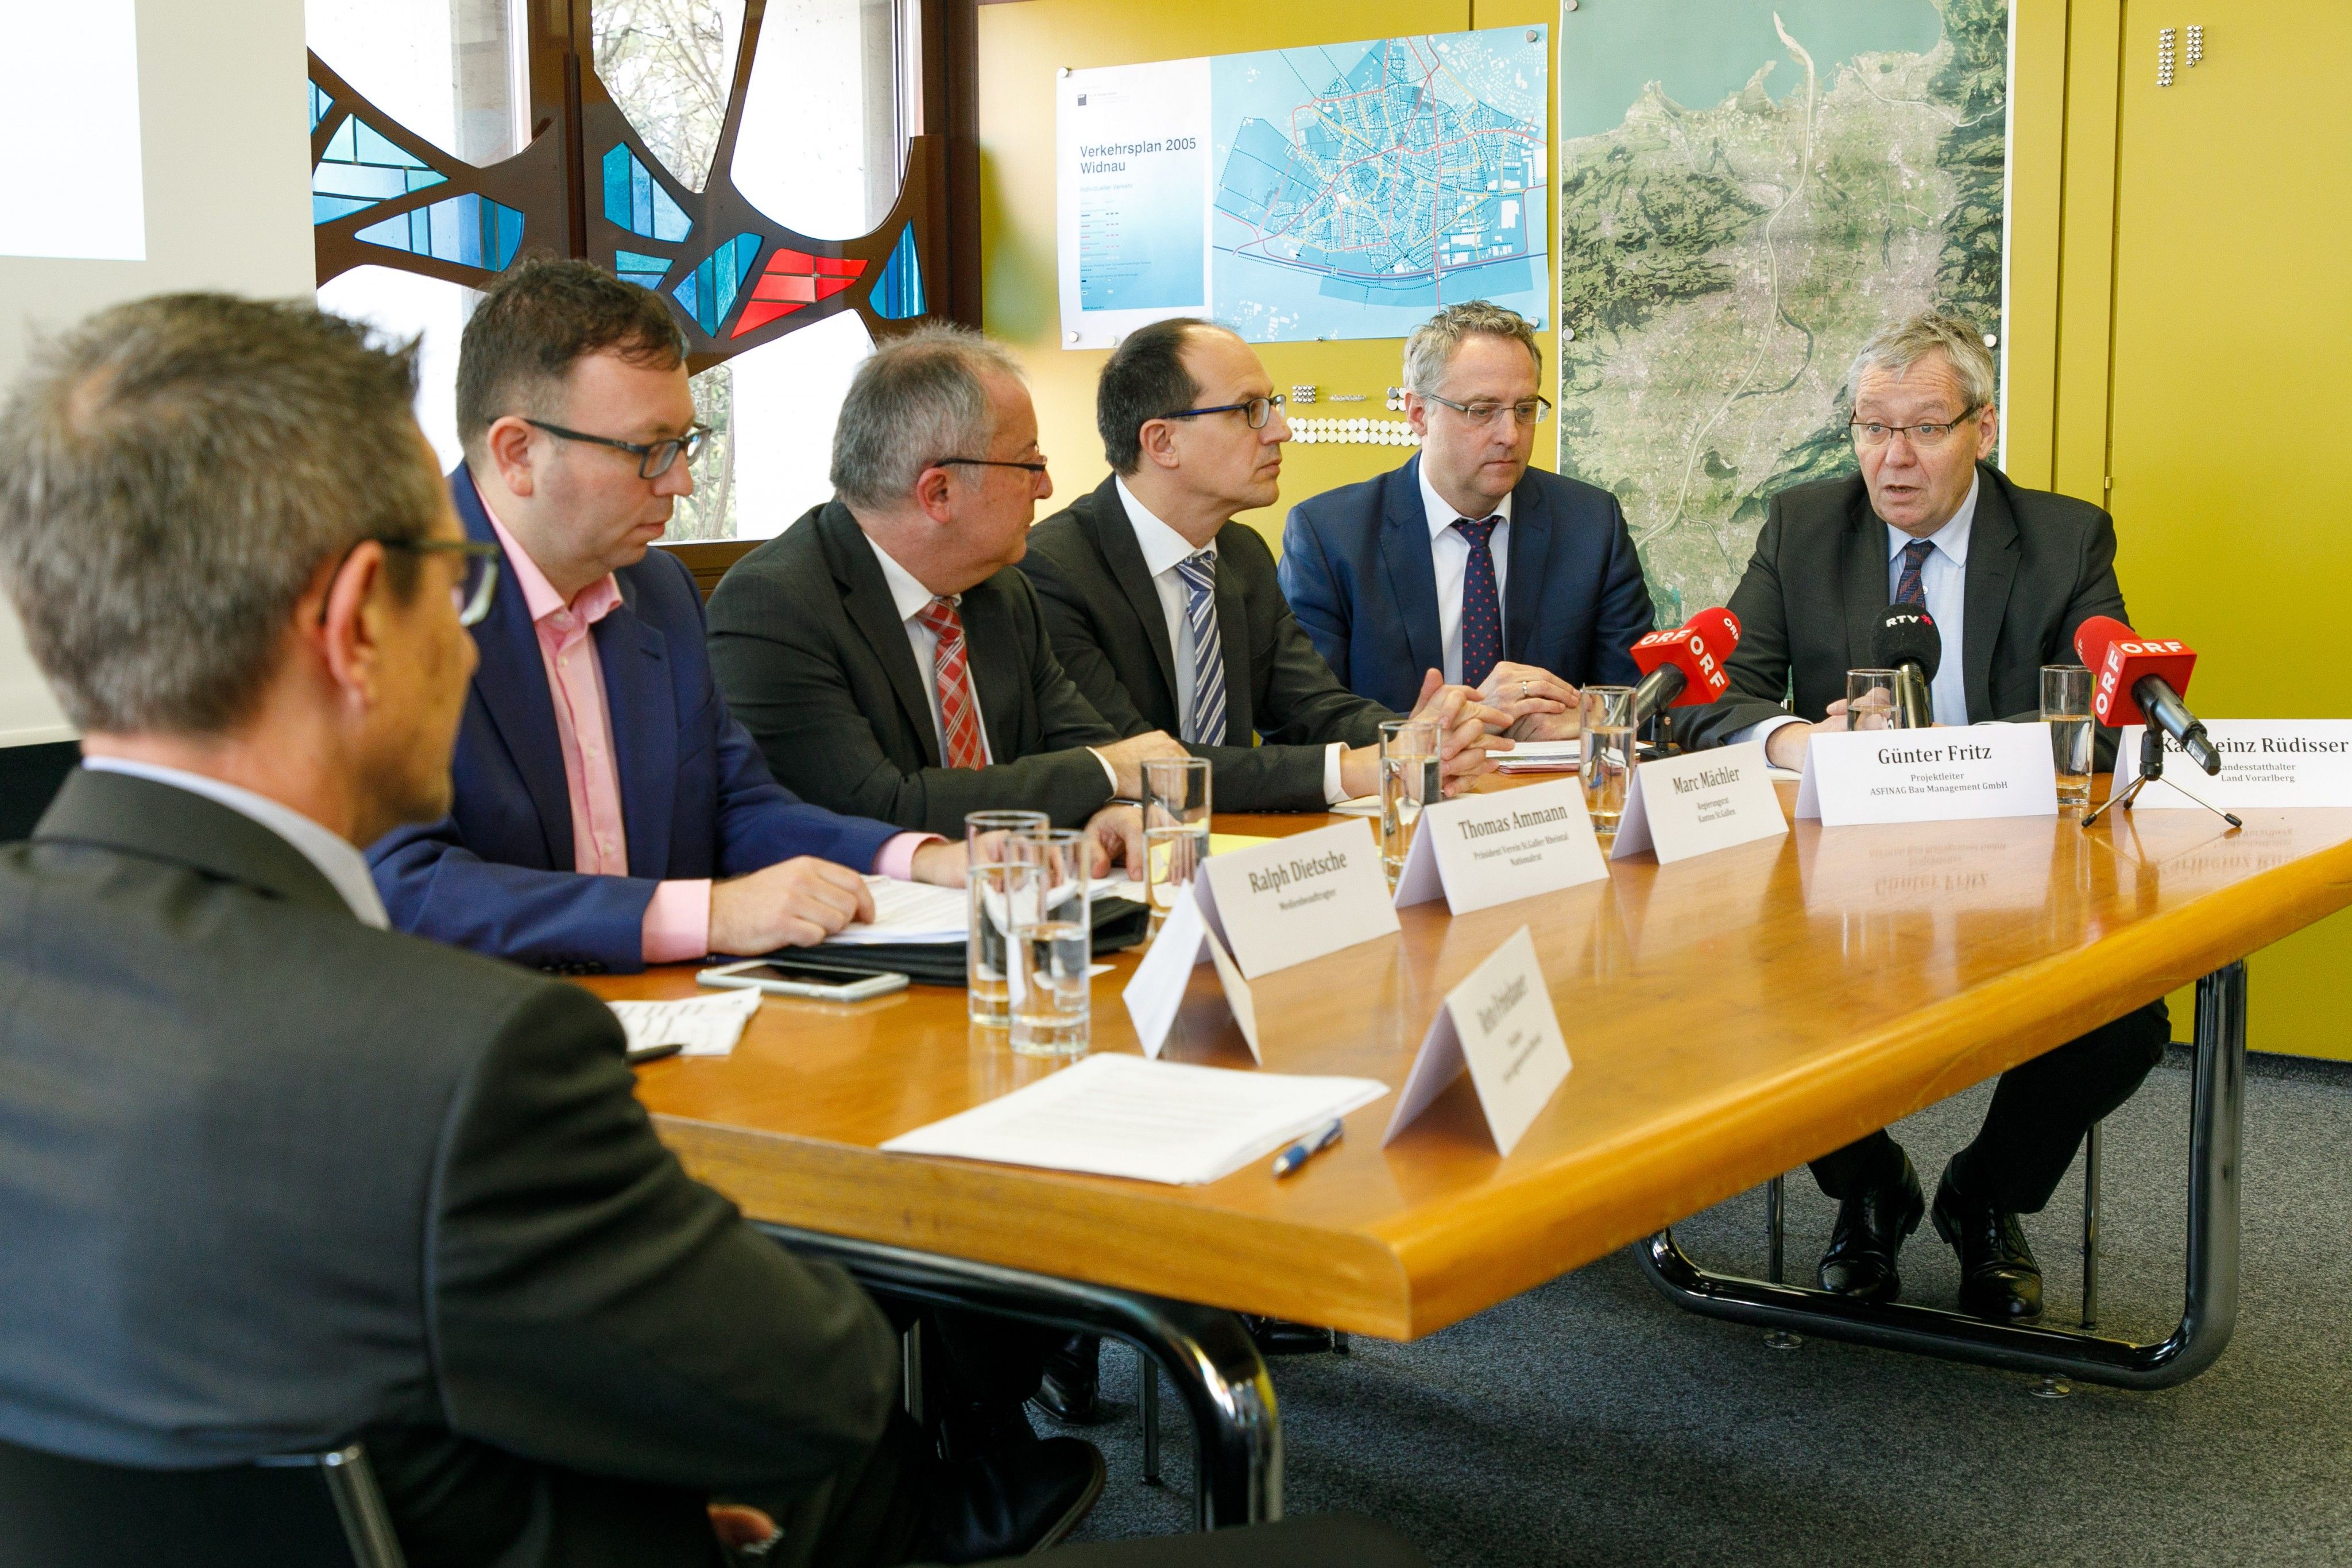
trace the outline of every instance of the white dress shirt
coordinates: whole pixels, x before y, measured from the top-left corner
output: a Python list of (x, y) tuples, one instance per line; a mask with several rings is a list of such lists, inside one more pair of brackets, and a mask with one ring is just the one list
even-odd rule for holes
[[(1935, 721), (1943, 725), (1965, 725), (1970, 722), (1967, 709), (1964, 661), (1961, 656), (1965, 604), (1965, 565), (1981, 478), (1974, 478), (1968, 495), (1951, 517), (1929, 539), (1935, 547), (1922, 566), (1921, 581), (1928, 612), (1936, 623), (1942, 649), (1937, 670), (1930, 687)], [(1893, 605), (1900, 580), (1903, 552), (1912, 537), (1885, 524), (1887, 539), (1887, 604)], [(1800, 719), (1786, 714), (1757, 723), (1731, 735), (1725, 744), (1766, 740), (1777, 729)]]
[[(926, 689), (938, 751), (943, 761), (947, 755), (943, 712), (935, 664), (938, 637), (918, 618), (936, 596), (869, 536), (866, 536), (884, 575), (896, 611), (899, 614)], [(984, 764), (994, 763), (972, 664), (967, 627), (966, 672), (974, 720), (979, 729)], [(1109, 779), (1115, 795), (1118, 785), (1116, 769), (1099, 752), (1088, 747)], [(946, 596), (960, 607), (961, 594)]]
[[(1452, 525), (1465, 517), (1439, 496), (1429, 478), (1425, 456), (1420, 460), (1417, 473), (1429, 530), (1442, 643), (1444, 680), (1450, 685), (1461, 685), (1463, 669), (1461, 621), (1465, 582), (1470, 560), (1471, 541)], [(1507, 580), (1513, 497), (1507, 495), (1491, 511), (1468, 519), (1475, 522), (1491, 514), (1502, 518), (1489, 537), (1498, 606), (1503, 602)]]
[(358, 849), (315, 821), (274, 800), (214, 778), (161, 765), (103, 756), (85, 758), (83, 766), (92, 771), (114, 773), (145, 779), (194, 793), (241, 814), (291, 845), (322, 874), (362, 924), (380, 929), (389, 928), (386, 912), (362, 854)]
[[(1175, 660), (1179, 733), (1191, 725), (1194, 698), (1192, 681), (1194, 653), (1191, 623), (1186, 612), (1186, 589), (1177, 567), (1198, 552), (1189, 540), (1147, 508), (1117, 476), (1113, 482), (1131, 524), (1161, 607)], [(1324, 769), (1324, 789), (1327, 803), (1336, 804), (1346, 797), (1340, 782), (1341, 742), (1327, 745)], [(1213, 559), (1214, 544), (1205, 547)], [(1228, 664), (1228, 691), (1233, 686)]]

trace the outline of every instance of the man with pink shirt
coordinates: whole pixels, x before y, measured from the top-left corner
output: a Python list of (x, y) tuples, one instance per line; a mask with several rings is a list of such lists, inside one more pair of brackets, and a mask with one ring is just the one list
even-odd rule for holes
[(780, 786), (710, 680), (699, 593), (684, 565), (650, 547), (664, 532), (677, 497), (692, 492), (689, 461), (700, 442), (678, 332), (657, 298), (581, 263), (543, 263), (521, 267), (488, 293), (463, 336), (457, 413), (467, 458), (449, 481), (468, 537), (499, 544), (508, 584), (474, 633), (480, 653), (457, 747), (454, 809), (442, 821), (394, 833), (370, 851), (371, 866), (394, 925), (409, 932), (546, 968), (595, 972), (815, 943), (873, 910), (865, 873), (961, 885), (963, 846), (806, 803)]

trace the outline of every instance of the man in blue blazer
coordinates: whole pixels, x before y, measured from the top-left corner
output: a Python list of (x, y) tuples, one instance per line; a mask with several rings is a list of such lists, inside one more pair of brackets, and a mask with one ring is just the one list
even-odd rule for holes
[(455, 504), (470, 538), (499, 547), (502, 586), (474, 633), (480, 656), (456, 751), (454, 810), (441, 821), (396, 832), (373, 847), (370, 864), (394, 925), (415, 934), (544, 967), (588, 973), (815, 942), (874, 911), (865, 873), (960, 884), (963, 846), (804, 803), (780, 786), (711, 682), (699, 592), (683, 563), (649, 547), (665, 528), (676, 497), (692, 491), (688, 465), (700, 442), (676, 328), (657, 298), (583, 264), (528, 267), (492, 290), (467, 327), (461, 353), (458, 418), (469, 459), (450, 476)]
[(1616, 498), (1601, 488), (1528, 466), (1537, 428), (1550, 405), (1538, 392), (1542, 356), (1532, 328), (1515, 312), (1483, 301), (1448, 307), (1412, 333), (1405, 351), (1406, 413), (1423, 450), (1394, 472), (1309, 498), (1289, 513), (1278, 577), (1296, 617), (1340, 680), (1358, 694), (1393, 709), (1409, 709), (1430, 667), (1488, 701), (1542, 714), (1530, 701), (1548, 698), (1559, 720), (1525, 719), (1511, 733), (1526, 739), (1574, 732), (1579, 687), (1590, 682), (1629, 685), (1638, 677), (1627, 648), (1652, 628), (1653, 607)]

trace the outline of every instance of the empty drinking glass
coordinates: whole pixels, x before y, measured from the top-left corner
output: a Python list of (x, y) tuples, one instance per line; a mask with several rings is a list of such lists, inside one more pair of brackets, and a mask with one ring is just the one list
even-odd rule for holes
[(1896, 727), (1895, 687), (1898, 674), (1892, 669), (1850, 669), (1847, 679), (1848, 727), (1854, 730), (1877, 730)]

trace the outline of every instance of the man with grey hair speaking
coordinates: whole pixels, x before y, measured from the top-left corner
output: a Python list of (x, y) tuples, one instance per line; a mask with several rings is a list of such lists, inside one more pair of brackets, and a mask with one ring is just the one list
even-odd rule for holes
[[(1931, 689), (1933, 712), (1947, 724), (2039, 717), (2039, 667), (2072, 662), (2074, 629), (2092, 615), (2128, 620), (2114, 569), (2116, 533), (2107, 514), (2088, 503), (2015, 485), (1987, 461), (1999, 440), (1995, 363), (1974, 326), (1952, 316), (1928, 312), (1892, 325), (1863, 346), (1850, 377), (1857, 475), (1798, 486), (1773, 498), (1750, 562), (1730, 601), (1744, 634), (1726, 665), (1731, 690), (1678, 727), (1688, 747), (1761, 738), (1773, 763), (1801, 768), (1811, 733), (1846, 728), (1845, 673), (1874, 664), (1866, 631), (1891, 602), (1924, 606), (1938, 627), (1945, 653)], [(2089, 1126), (2127, 1100), (2162, 1053), (2170, 1030), (2160, 998), (2003, 1074), (1978, 1137), (1947, 1166), (1932, 1207), (1936, 1229), (1959, 1253), (1962, 1308), (1998, 1321), (2031, 1322), (2041, 1312), (2041, 1275), (2017, 1218), (2046, 1205)], [(1893, 1300), (1900, 1293), (1897, 1252), (1927, 1207), (1907, 1154), (1883, 1130), (1813, 1162), (1815, 1178), (1841, 1207), (1819, 1277), (1825, 1289), (1864, 1300)]]
[(1411, 708), (1430, 667), (1496, 706), (1515, 705), (1523, 716), (1512, 735), (1535, 739), (1576, 728), (1578, 689), (1588, 682), (1631, 684), (1638, 674), (1627, 650), (1652, 627), (1654, 610), (1618, 501), (1605, 489), (1529, 466), (1538, 427), (1551, 407), (1539, 392), (1542, 355), (1530, 324), (1508, 308), (1478, 300), (1447, 307), (1409, 337), (1404, 358), (1406, 412), (1423, 449), (1394, 472), (1315, 497), (1294, 508), (1286, 528), (1279, 580), (1295, 615), (1341, 682), (1391, 709)]
[(1083, 697), (1055, 656), (1035, 591), (1017, 570), (1037, 501), (1052, 495), (1032, 403), (1011, 355), (969, 329), (929, 326), (883, 345), (857, 369), (838, 419), (831, 470), (837, 495), (731, 567), (709, 603), (712, 667), (727, 702), (757, 739), (778, 779), (807, 800), (907, 828), (961, 836), (965, 813), (1001, 807), (1045, 810), (1059, 827), (1092, 821), (1106, 852), (1139, 855), (1140, 815), (1113, 801), (1138, 800), (1144, 759), (1186, 755), (1176, 740), (1156, 729), (1124, 739)]

